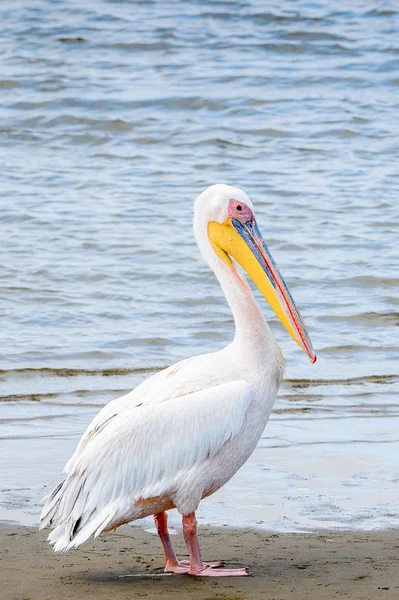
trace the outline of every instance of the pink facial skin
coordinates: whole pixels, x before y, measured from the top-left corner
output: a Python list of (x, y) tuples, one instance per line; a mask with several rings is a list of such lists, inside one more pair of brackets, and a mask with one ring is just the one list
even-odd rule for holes
[(250, 208), (245, 204), (230, 198), (228, 208), (228, 216), (231, 218), (235, 218), (239, 220), (243, 223), (254, 220), (253, 214)]

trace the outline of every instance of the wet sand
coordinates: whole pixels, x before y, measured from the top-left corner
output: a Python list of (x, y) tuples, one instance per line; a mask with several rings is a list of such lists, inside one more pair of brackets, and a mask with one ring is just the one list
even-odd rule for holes
[[(45, 540), (47, 533), (20, 526), (2, 525), (0, 529), (0, 598), (6, 600), (57, 600), (149, 598), (211, 600), (250, 600), (255, 599), (286, 600), (346, 598), (368, 600), (391, 600), (399, 598), (399, 530), (354, 533), (350, 532), (326, 532), (314, 534), (270, 534), (258, 531), (246, 530), (202, 528), (200, 534), (204, 557), (209, 560), (224, 558), (229, 566), (248, 566), (253, 577), (215, 579), (163, 574), (163, 559), (158, 537), (137, 527), (124, 527), (66, 554), (55, 555)], [(179, 555), (184, 557), (184, 545), (180, 534), (172, 537)]]

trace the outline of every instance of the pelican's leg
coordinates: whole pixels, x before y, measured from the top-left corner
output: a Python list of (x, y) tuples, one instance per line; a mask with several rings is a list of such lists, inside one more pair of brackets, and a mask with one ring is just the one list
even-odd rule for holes
[(166, 512), (161, 512), (154, 515), (154, 520), (157, 530), (159, 536), (163, 546), (166, 561), (165, 572), (173, 572), (178, 565), (181, 564), (177, 559), (170, 537), (168, 530), (167, 523), (168, 517)]
[(187, 570), (177, 568), (174, 572), (181, 573), (186, 572), (191, 575), (198, 576), (245, 576), (250, 574), (246, 568), (234, 569), (216, 569), (211, 566), (213, 565), (204, 564), (202, 559), (198, 541), (196, 529), (197, 525), (197, 521), (194, 513), (191, 513), (183, 517), (183, 528), (184, 538), (189, 552), (190, 564)]
[[(166, 565), (164, 571), (167, 572), (173, 572), (182, 574), (188, 572), (190, 565), (190, 561), (186, 560), (178, 561), (171, 541), (167, 526), (168, 517), (166, 512), (162, 512), (154, 515), (154, 519), (158, 534), (162, 543), (165, 555)], [(222, 566), (225, 563), (219, 562), (211, 563), (205, 566), (215, 568)]]

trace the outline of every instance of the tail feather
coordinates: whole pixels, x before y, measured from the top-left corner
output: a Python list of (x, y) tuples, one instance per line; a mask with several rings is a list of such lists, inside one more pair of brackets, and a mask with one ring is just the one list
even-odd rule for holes
[(95, 511), (89, 515), (81, 517), (76, 521), (71, 517), (64, 522), (59, 524), (48, 536), (48, 541), (53, 545), (56, 552), (64, 552), (77, 547), (83, 543), (91, 536), (97, 537), (111, 522), (114, 518), (116, 513), (116, 507), (111, 504), (105, 507), (99, 512)]
[(52, 524), (54, 517), (58, 512), (61, 499), (60, 492), (66, 480), (63, 480), (46, 496), (42, 499), (43, 507), (40, 518), (40, 524), (39, 528), (41, 529)]
[(76, 474), (68, 477), (56, 486), (52, 492), (43, 500), (45, 504), (42, 511), (40, 523), (40, 529), (50, 525), (56, 527), (48, 536), (49, 542), (54, 545), (55, 552), (62, 552), (77, 547), (93, 535), (97, 537), (103, 530), (107, 528), (120, 512), (121, 502), (115, 500), (107, 503), (102, 507), (88, 507), (90, 490), (85, 487), (86, 480), (82, 477), (77, 477)]

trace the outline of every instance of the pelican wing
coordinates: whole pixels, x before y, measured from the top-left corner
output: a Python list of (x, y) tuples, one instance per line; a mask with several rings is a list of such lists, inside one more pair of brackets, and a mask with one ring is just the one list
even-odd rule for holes
[(84, 439), (67, 465), (67, 477), (45, 500), (40, 526), (53, 525), (57, 527), (48, 538), (55, 546), (55, 550), (66, 550), (79, 545), (91, 535), (97, 536), (101, 531), (125, 520), (138, 500), (173, 494), (183, 477), (198, 465), (216, 453), (228, 439), (237, 435), (241, 428), (252, 397), (252, 389), (245, 381), (239, 380), (209, 388), (162, 403), (152, 405), (132, 406), (110, 417)]
[[(229, 361), (224, 360), (225, 350), (201, 355), (186, 359), (158, 372), (142, 381), (138, 386), (128, 393), (107, 403), (94, 418), (87, 428), (78, 445), (77, 452), (81, 449), (82, 445), (110, 420), (117, 415), (134, 407), (145, 406), (161, 403), (229, 381), (236, 381), (236, 375), (232, 372)], [(64, 472), (68, 472), (69, 462)]]

